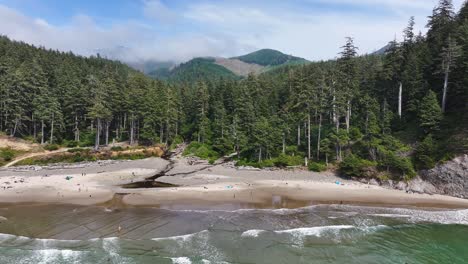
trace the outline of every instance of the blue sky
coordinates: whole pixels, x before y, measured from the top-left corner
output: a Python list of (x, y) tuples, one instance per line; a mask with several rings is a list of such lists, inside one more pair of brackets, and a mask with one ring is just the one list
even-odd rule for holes
[[(425, 31), (425, 24), (438, 0), (248, 0), (227, 1), (219, 0), (93, 0), (68, 1), (60, 0), (0, 0), (0, 33), (14, 39), (59, 50), (71, 51), (84, 55), (89, 55), (101, 52), (125, 61), (137, 61), (145, 59), (183, 61), (198, 56), (236, 56), (262, 48), (271, 48), (312, 60), (335, 58), (346, 36), (353, 36), (362, 53), (371, 52), (383, 46), (395, 37), (399, 38), (411, 15), (416, 16), (417, 30)], [(457, 10), (464, 0), (454, 0), (454, 4)]]

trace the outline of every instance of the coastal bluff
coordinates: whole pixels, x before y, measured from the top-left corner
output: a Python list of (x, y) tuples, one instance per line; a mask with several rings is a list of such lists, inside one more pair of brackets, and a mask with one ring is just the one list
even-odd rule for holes
[(420, 174), (422, 179), (427, 182), (433, 185), (437, 194), (449, 195), (451, 196), (468, 199), (468, 155), (465, 154), (443, 164), (438, 165), (434, 168), (430, 170), (422, 171)]

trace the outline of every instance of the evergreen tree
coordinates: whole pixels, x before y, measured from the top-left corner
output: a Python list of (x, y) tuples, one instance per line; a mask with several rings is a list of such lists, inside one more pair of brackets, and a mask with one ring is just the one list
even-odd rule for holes
[(431, 89), (427, 94), (422, 100), (419, 110), (419, 118), (420, 126), (425, 133), (430, 133), (435, 131), (439, 128), (439, 124), (442, 119), (442, 111), (437, 101), (437, 96)]

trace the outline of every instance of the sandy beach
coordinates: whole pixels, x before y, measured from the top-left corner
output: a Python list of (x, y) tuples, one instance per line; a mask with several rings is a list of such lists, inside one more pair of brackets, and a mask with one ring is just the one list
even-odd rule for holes
[(167, 169), (169, 161), (157, 158), (133, 161), (102, 161), (89, 164), (59, 165), (48, 167), (16, 167), (0, 170), (0, 203), (48, 203), (86, 205), (104, 204), (112, 206), (129, 206), (164, 207), (199, 204), (224, 204), (235, 203), (256, 204), (260, 207), (265, 206), (291, 208), (314, 204), (374, 204), (390, 206), (410, 206), (452, 208), (468, 208), (468, 200), (439, 195), (411, 194), (399, 191), (342, 179), (331, 173), (317, 173), (301, 170), (259, 170), (251, 168), (236, 168), (229, 164), (211, 165), (201, 162), (196, 165), (190, 165), (187, 159), (178, 157), (173, 160), (174, 164), (165, 176), (159, 177), (156, 181), (175, 185), (175, 187), (157, 188), (123, 188), (122, 185), (143, 181), (147, 178)]

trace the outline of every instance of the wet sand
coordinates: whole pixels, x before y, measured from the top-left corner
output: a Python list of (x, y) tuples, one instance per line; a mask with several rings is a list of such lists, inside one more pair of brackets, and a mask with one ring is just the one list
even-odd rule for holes
[(122, 185), (139, 182), (157, 174), (168, 166), (169, 162), (158, 157), (143, 160), (119, 162), (104, 162), (70, 167), (31, 171), (19, 171), (13, 168), (0, 171), (0, 203), (47, 203), (80, 205), (113, 204), (120, 207), (130, 206), (151, 207), (178, 205), (188, 205), (253, 204), (261, 205), (271, 203), (277, 203), (279, 207), (299, 207), (305, 204), (362, 204), (392, 206), (410, 206), (452, 208), (468, 208), (468, 200), (439, 195), (411, 194), (403, 192), (341, 179), (330, 173), (317, 173), (301, 170), (252, 170), (238, 169), (226, 164), (212, 166), (205, 163), (190, 165), (185, 158), (174, 159), (174, 167), (163, 176), (156, 180), (163, 183), (178, 185), (178, 187), (156, 188), (122, 188)]

